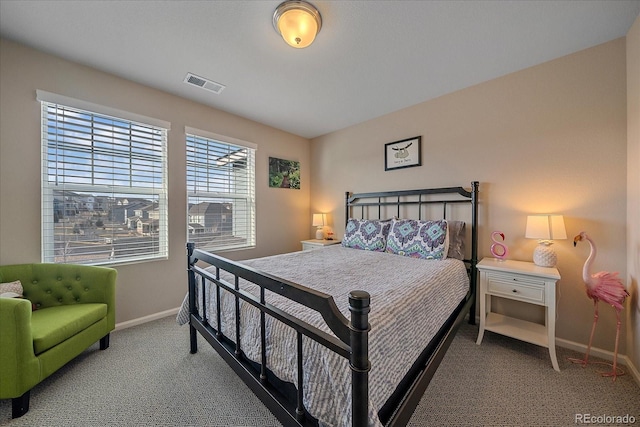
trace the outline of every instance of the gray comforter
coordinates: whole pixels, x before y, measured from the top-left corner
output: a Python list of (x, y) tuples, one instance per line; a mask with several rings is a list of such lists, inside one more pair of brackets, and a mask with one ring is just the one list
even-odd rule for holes
[[(326, 248), (243, 261), (245, 265), (332, 295), (340, 311), (349, 319), (348, 295), (351, 290), (364, 290), (370, 293), (371, 301), (369, 346), (371, 366), (369, 378), (370, 401), (369, 405), (370, 425), (380, 426), (376, 413), (389, 397), (418, 356), (468, 291), (469, 283), (463, 262), (455, 259), (437, 260), (422, 260), (392, 254), (359, 250), (334, 245)], [(325, 426), (351, 426), (351, 373), (346, 360), (304, 336), (304, 403), (307, 410)], [(267, 365), (282, 380), (296, 384), (296, 335), (290, 328), (267, 317)], [(248, 304), (241, 304), (241, 344), (246, 356), (254, 361), (260, 361), (259, 312)], [(279, 296), (267, 293), (268, 302), (325, 331), (331, 332), (317, 313)], [(234, 305), (232, 296), (223, 292), (222, 305), (223, 333), (230, 338), (235, 338)], [(215, 287), (206, 290), (210, 320), (215, 318)], [(188, 323), (188, 301), (186, 297), (177, 318), (178, 324)], [(241, 288), (255, 293), (255, 286), (244, 283)]]

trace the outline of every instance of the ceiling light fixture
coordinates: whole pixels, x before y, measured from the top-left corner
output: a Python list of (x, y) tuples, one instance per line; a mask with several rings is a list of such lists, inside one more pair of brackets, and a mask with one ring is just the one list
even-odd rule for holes
[(308, 46), (312, 43), (322, 27), (322, 19), (318, 10), (311, 4), (305, 1), (293, 0), (287, 0), (280, 4), (276, 9), (273, 16), (273, 25), (276, 30), (283, 38), (286, 43), (295, 48), (304, 48)]

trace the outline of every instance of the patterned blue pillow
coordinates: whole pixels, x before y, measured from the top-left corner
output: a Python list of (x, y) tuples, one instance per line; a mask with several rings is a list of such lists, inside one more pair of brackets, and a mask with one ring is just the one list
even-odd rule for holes
[(345, 234), (342, 241), (342, 246), (357, 249), (384, 252), (386, 245), (388, 232), (391, 225), (391, 221), (368, 220), (349, 219), (345, 229)]
[(425, 259), (434, 259), (439, 260), (446, 259), (448, 248), (448, 241), (447, 224), (446, 220), (429, 221), (409, 220), (410, 219), (398, 220), (394, 219), (387, 239), (386, 252), (411, 257)]

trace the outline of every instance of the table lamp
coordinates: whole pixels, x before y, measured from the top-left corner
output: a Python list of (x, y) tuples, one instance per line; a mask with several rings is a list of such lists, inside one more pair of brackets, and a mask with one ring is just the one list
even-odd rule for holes
[(316, 235), (316, 239), (319, 240), (323, 240), (324, 236), (323, 228), (324, 226), (324, 214), (319, 213), (321, 214), (313, 214), (312, 225), (313, 226), (317, 227)]
[(546, 215), (529, 215), (527, 218), (525, 237), (528, 238), (538, 239), (538, 245), (535, 249), (533, 255), (533, 260), (536, 265), (543, 267), (555, 267), (557, 260), (556, 251), (552, 248), (553, 240), (563, 239), (567, 239), (563, 216), (561, 215)]

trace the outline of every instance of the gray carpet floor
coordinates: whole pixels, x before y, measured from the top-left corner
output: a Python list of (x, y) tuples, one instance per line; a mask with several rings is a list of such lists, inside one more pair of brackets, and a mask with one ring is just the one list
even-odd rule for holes
[[(11, 400), (0, 400), (0, 425), (13, 427), (30, 426), (258, 426), (280, 426), (278, 422), (263, 405), (233, 373), (223, 360), (200, 338), (198, 354), (189, 355), (188, 328), (176, 325), (173, 316), (112, 333), (110, 349), (101, 352), (95, 345), (32, 390), (30, 411), (19, 419), (11, 420)], [(640, 388), (630, 375), (619, 377), (615, 383), (596, 374), (603, 366), (591, 365), (584, 369), (567, 361), (566, 357), (580, 357), (578, 353), (558, 347), (559, 372), (553, 371), (546, 349), (487, 332), (481, 346), (474, 344), (478, 328), (464, 322), (410, 422), (410, 426), (576, 426), (576, 416), (623, 416), (629, 413), (640, 425)], [(609, 422), (600, 424), (617, 425)]]

